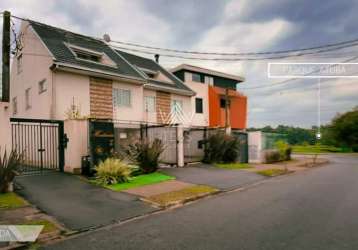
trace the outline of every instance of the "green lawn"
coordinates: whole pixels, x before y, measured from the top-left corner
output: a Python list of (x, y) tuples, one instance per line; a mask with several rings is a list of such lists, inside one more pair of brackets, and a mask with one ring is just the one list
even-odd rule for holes
[(215, 166), (219, 168), (228, 169), (244, 169), (251, 168), (253, 167), (249, 165), (251, 164), (245, 163), (216, 163)]
[(129, 182), (124, 183), (120, 183), (106, 186), (108, 188), (115, 191), (120, 191), (136, 187), (144, 186), (145, 185), (152, 184), (175, 179), (175, 177), (167, 175), (157, 172), (149, 174), (136, 176), (132, 178)]
[(10, 193), (0, 194), (0, 209), (4, 209), (17, 208), (22, 207), (28, 205), (28, 203), (23, 199), (14, 193), (12, 192), (8, 192)]
[(171, 205), (176, 202), (191, 200), (193, 200), (206, 195), (218, 192), (219, 190), (209, 186), (199, 185), (198, 185), (186, 188), (180, 190), (156, 195), (147, 198), (151, 201), (161, 205), (162, 206), (167, 206)]
[(263, 176), (272, 177), (280, 175), (287, 174), (288, 172), (287, 170), (279, 169), (267, 169), (265, 170), (257, 171), (256, 173), (263, 175)]
[(313, 154), (318, 153), (332, 153), (349, 152), (349, 150), (332, 146), (324, 145), (307, 145), (305, 146), (297, 145), (292, 147), (294, 153), (309, 153)]

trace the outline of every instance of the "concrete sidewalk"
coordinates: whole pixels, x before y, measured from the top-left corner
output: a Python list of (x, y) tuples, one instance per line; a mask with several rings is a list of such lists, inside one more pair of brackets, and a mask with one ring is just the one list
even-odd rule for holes
[(84, 230), (109, 224), (113, 222), (120, 221), (151, 212), (157, 210), (132, 195), (112, 191), (86, 183), (77, 176), (63, 173), (53, 173), (44, 175), (17, 177), (15, 182), (23, 188), (17, 192), (41, 210), (54, 217), (66, 227), (72, 230)]

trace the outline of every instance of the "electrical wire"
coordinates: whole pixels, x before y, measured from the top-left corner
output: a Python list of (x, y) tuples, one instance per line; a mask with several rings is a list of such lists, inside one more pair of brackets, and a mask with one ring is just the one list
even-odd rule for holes
[[(208, 58), (188, 56), (177, 55), (171, 54), (160, 54), (161, 56), (192, 60), (219, 61), (249, 61), (268, 60), (272, 60), (288, 58), (293, 57), (298, 57), (306, 55), (317, 54), (341, 49), (356, 46), (358, 45), (358, 39), (352, 39), (354, 40), (345, 41), (337, 43), (333, 43), (314, 47), (299, 49), (286, 50), (278, 51), (256, 52), (240, 53), (226, 53), (208, 52), (186, 51), (167, 49), (156, 47), (135, 44), (138, 47), (156, 49), (161, 49), (167, 51), (178, 53), (196, 54), (209, 55), (234, 56), (237, 55), (251, 55), (284, 54), (296, 52), (301, 52), (298, 54), (288, 55), (274, 56), (255, 58), (250, 57), (246, 58)], [(110, 45), (111, 47), (128, 51), (153, 55), (159, 53), (138, 49), (128, 48), (121, 46)], [(23, 18), (12, 15), (12, 17), (17, 19), (29, 21), (30, 19)], [(103, 39), (95, 37), (87, 36), (94, 39), (103, 41)], [(125, 43), (118, 41), (112, 41), (115, 43)], [(132, 43), (127, 43), (127, 45), (135, 45)], [(321, 49), (316, 51), (309, 51), (315, 49)], [(308, 51), (310, 52), (302, 52), (303, 51)]]

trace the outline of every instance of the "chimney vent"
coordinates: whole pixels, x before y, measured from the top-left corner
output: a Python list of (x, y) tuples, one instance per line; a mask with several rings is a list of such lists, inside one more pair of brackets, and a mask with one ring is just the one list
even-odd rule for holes
[(159, 54), (155, 54), (154, 56), (155, 58), (155, 60), (158, 64), (159, 62), (159, 57), (160, 55)]

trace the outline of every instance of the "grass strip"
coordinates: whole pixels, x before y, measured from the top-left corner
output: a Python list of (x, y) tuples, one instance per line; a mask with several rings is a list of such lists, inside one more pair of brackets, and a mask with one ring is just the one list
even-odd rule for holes
[(0, 194), (0, 209), (8, 209), (24, 207), (25, 206), (29, 204), (22, 198), (15, 193), (14, 192), (10, 192), (8, 193)]
[(250, 164), (246, 163), (216, 163), (215, 166), (219, 168), (226, 169), (245, 169), (252, 168), (252, 166)]
[(279, 175), (283, 175), (289, 173), (289, 171), (282, 169), (265, 169), (267, 170), (262, 170), (255, 172), (257, 173), (264, 176), (271, 177), (277, 176)]
[(155, 173), (148, 174), (136, 176), (131, 178), (132, 179), (128, 182), (115, 184), (106, 186), (108, 188), (115, 191), (120, 191), (142, 186), (161, 182), (175, 179), (175, 177), (164, 174), (159, 172), (155, 172)]
[(198, 185), (186, 188), (180, 190), (156, 195), (148, 197), (147, 200), (158, 204), (161, 206), (169, 206), (176, 203), (180, 202), (184, 202), (190, 200), (194, 200), (197, 198), (203, 197), (203, 196), (214, 193), (219, 191), (219, 190), (212, 187), (201, 185)]

